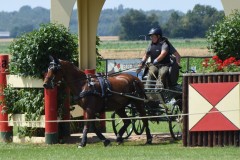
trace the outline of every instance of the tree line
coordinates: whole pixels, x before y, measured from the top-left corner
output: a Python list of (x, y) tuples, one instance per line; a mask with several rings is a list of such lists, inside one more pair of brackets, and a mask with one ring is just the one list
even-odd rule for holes
[[(197, 4), (192, 10), (190, 10), (185, 14), (182, 12), (174, 10), (169, 10), (165, 11), (155, 10), (146, 11), (140, 10), (136, 10), (129, 8), (124, 8), (123, 5), (119, 5), (117, 8), (111, 9), (106, 9), (102, 10), (99, 20), (97, 34), (100, 36), (120, 36), (120, 39), (125, 40), (139, 40), (141, 35), (146, 35), (152, 27), (160, 26), (163, 30), (164, 36), (171, 37), (186, 38), (205, 37), (205, 34), (208, 28), (224, 17), (224, 11), (218, 11), (217, 9), (210, 6), (201, 5)], [(50, 22), (50, 10), (40, 7), (32, 8), (29, 6), (22, 6), (19, 11), (9, 12), (0, 12), (0, 31), (9, 31), (12, 38), (16, 37), (22, 34), (39, 28), (40, 24)], [(71, 17), (70, 24), (70, 30), (73, 34), (78, 32), (78, 25), (77, 10), (73, 10)]]
[(193, 9), (194, 10), (190, 10), (185, 14), (180, 14), (176, 11), (172, 12), (166, 23), (160, 23), (158, 17), (154, 12), (149, 15), (145, 15), (143, 11), (135, 10), (131, 10), (125, 15), (120, 18), (121, 26), (122, 27), (120, 33), (120, 39), (135, 40), (139, 38), (138, 36), (143, 34), (147, 34), (150, 29), (159, 26), (162, 28), (164, 36), (175, 38), (201, 38), (205, 37), (206, 33), (211, 26), (215, 24), (220, 20), (224, 18), (224, 11), (218, 11), (217, 9), (210, 6), (201, 5), (197, 4)]

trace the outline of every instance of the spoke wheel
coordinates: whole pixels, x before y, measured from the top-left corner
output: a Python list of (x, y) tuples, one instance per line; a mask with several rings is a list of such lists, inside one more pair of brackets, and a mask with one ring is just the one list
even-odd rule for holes
[(182, 139), (182, 135), (183, 123), (182, 125), (183, 118), (181, 108), (180, 106), (176, 104), (172, 104), (170, 107), (171, 110), (169, 118), (169, 127), (170, 133), (172, 137), (174, 140), (178, 140)]
[[(133, 129), (135, 134), (137, 135), (141, 135), (144, 131), (144, 127), (142, 119), (134, 119), (132, 120), (133, 122)], [(133, 112), (133, 117), (138, 117), (139, 115), (134, 109)], [(134, 108), (133, 104), (132, 107), (133, 108)]]
[[(117, 135), (119, 131), (123, 126), (124, 124), (122, 119), (114, 112), (113, 113), (111, 116), (111, 117), (113, 120), (112, 119), (112, 124), (113, 130), (116, 136), (117, 136)], [(132, 122), (125, 131), (122, 137), (123, 139), (127, 139), (132, 133), (133, 131), (133, 127)], [(132, 115), (131, 109), (127, 108), (126, 111), (127, 114), (130, 118)]]

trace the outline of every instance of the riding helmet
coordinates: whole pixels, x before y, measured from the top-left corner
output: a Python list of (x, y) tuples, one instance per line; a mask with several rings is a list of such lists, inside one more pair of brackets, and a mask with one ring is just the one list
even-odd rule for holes
[(160, 35), (162, 38), (162, 31), (160, 27), (156, 27), (158, 28), (153, 28), (149, 31), (148, 36), (155, 35)]

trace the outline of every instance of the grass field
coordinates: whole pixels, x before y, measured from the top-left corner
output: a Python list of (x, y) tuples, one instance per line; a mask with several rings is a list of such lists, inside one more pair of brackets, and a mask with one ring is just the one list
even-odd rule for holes
[[(199, 57), (212, 56), (213, 54), (208, 52), (206, 39), (169, 39), (174, 46), (178, 51), (182, 57), (181, 64), (183, 72), (188, 70), (192, 67), (196, 68), (197, 73), (198, 72), (202, 72), (202, 68), (201, 63), (202, 65), (203, 58), (199, 58)], [(142, 58), (145, 52), (145, 50), (149, 43), (149, 41), (143, 41), (145, 40), (137, 41), (123, 41), (113, 40), (109, 40), (105, 39), (103, 39), (99, 49), (100, 54), (102, 55), (104, 59), (129, 59)], [(188, 58), (189, 56), (193, 57), (197, 57), (195, 58)]]
[[(99, 47), (99, 51), (102, 56), (106, 59), (110, 59), (137, 58), (141, 58), (146, 48), (149, 43), (149, 41), (143, 41), (145, 40), (137, 41), (118, 41), (116, 37), (110, 37), (110, 40), (105, 37), (103, 38), (102, 39), (101, 44)], [(212, 54), (208, 52), (206, 39), (169, 39), (182, 56), (203, 56), (210, 55)], [(13, 39), (0, 39), (0, 53), (8, 53), (10, 52), (8, 48)]]
[[(149, 41), (113, 41), (103, 40), (99, 48), (99, 51), (102, 56), (106, 59), (126, 59), (141, 58), (144, 54), (145, 50), (149, 43)], [(174, 46), (179, 52), (181, 56), (207, 56), (212, 55), (212, 54), (208, 52), (206, 39), (191, 39), (187, 40), (181, 39), (170, 39), (171, 42)]]
[(181, 142), (176, 143), (172, 143), (167, 141), (157, 144), (149, 145), (144, 146), (144, 142), (140, 141), (136, 142), (126, 142), (122, 145), (118, 146), (114, 143), (109, 147), (104, 147), (101, 142), (89, 144), (84, 149), (78, 149), (76, 144), (59, 144), (55, 145), (37, 144), (10, 144), (0, 143), (0, 150), (1, 160), (11, 160), (13, 159), (18, 160), (22, 159), (27, 160), (71, 160), (75, 159), (98, 160), (157, 160), (161, 159), (166, 160), (230, 160), (228, 159), (235, 160), (239, 159), (239, 148), (235, 147), (216, 147), (212, 148), (196, 147), (193, 148), (189, 147), (183, 147)]

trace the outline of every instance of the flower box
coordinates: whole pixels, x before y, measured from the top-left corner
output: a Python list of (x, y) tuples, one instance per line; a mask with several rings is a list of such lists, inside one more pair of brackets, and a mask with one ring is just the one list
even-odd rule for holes
[(30, 121), (26, 120), (26, 118), (25, 114), (9, 114), (8, 117), (9, 121), (8, 125), (11, 126), (29, 127), (44, 128), (45, 128), (45, 115), (42, 115), (38, 121)]

